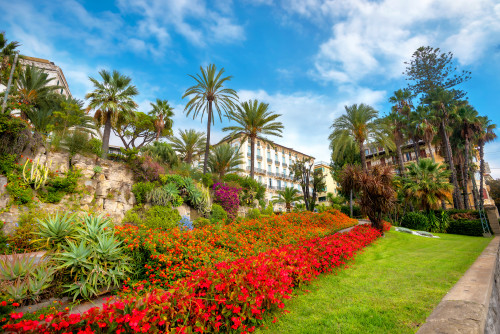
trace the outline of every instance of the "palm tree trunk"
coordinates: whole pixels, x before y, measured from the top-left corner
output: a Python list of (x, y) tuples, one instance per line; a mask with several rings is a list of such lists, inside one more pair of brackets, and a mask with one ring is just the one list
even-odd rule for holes
[(204, 161), (203, 174), (206, 174), (207, 170), (208, 157), (209, 153), (210, 143), (210, 129), (211, 125), (212, 109), (212, 101), (210, 100), (208, 101), (209, 105), (208, 116), (207, 128), (206, 147), (204, 157)]
[(365, 150), (364, 152), (363, 142), (361, 142), (357, 144), (359, 144), (360, 154), (361, 161), (362, 167), (365, 172), (367, 171), (366, 159)]
[(462, 175), (463, 181), (464, 195), (464, 199), (465, 209), (469, 210), (470, 208), (469, 196), (468, 187), (468, 172), (469, 152), (469, 139), (467, 134), (466, 133), (465, 140), (465, 153), (464, 151), (465, 156), (464, 163), (462, 170), (463, 176)]
[(459, 209), (463, 209), (463, 203), (459, 194), (459, 186), (458, 186), (456, 170), (454, 165), (453, 158), (451, 151), (451, 147), (448, 136), (446, 132), (444, 118), (441, 122), (441, 128), (443, 140), (444, 140), (445, 150), (451, 173), (451, 180), (454, 187), (453, 195), (455, 203), (455, 207)]
[(250, 178), (253, 179), (254, 179), (254, 169), (255, 151), (255, 137), (251, 136), (250, 138), (251, 142), (251, 154), (250, 171)]
[(480, 160), (480, 188), (479, 186), (480, 208), (484, 208), (484, 189), (483, 185), (484, 179), (484, 172), (485, 168), (484, 163), (484, 142), (480, 140), (479, 146), (480, 146), (479, 150)]
[(402, 152), (400, 143), (398, 142), (396, 145), (397, 154), (399, 166), (400, 171), (400, 175), (403, 176), (405, 175), (404, 171), (405, 171), (403, 160)]
[(350, 198), (349, 202), (350, 208), (350, 217), (353, 218), (353, 191), (351, 188), (350, 193)]
[(462, 182), (463, 194), (464, 205), (466, 210), (469, 210), (470, 208), (470, 204), (468, 200), (468, 196), (467, 181), (465, 175), (467, 174), (463, 171), (465, 170), (465, 165), (462, 165), (460, 169)]
[(102, 153), (101, 155), (102, 159), (106, 159), (108, 154), (109, 146), (109, 142), (111, 130), (111, 115), (108, 111), (106, 114), (106, 121), (104, 127), (102, 143)]
[(430, 142), (427, 142), (428, 149), (431, 155), (432, 161), (435, 162), (435, 159), (434, 154), (432, 150), (432, 146), (431, 146)]
[[(475, 210), (479, 210), (479, 201), (477, 188), (473, 186), (472, 192), (474, 203)], [(468, 172), (470, 177), (473, 184), (475, 183), (475, 180), (471, 179), (475, 177), (471, 167), (469, 165), (469, 169)]]
[(418, 142), (415, 138), (415, 137), (412, 138), (413, 142), (413, 146), (416, 158), (417, 164), (419, 161), (419, 146)]

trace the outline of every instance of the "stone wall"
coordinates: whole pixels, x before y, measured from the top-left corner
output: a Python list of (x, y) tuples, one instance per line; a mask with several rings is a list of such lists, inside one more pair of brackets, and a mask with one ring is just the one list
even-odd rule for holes
[[(70, 194), (66, 196), (58, 204), (38, 203), (36, 209), (48, 212), (67, 211), (93, 211), (107, 213), (116, 223), (121, 222), (126, 211), (132, 208), (135, 203), (135, 197), (131, 191), (133, 183), (133, 174), (124, 164), (107, 160), (101, 161), (102, 173), (96, 175), (93, 170), (96, 163), (95, 159), (77, 155), (72, 160), (74, 167), (80, 169), (83, 175), (79, 182), (80, 191), (76, 194)], [(4, 176), (0, 176), (0, 220), (6, 223), (4, 230), (7, 234), (13, 230), (22, 212), (27, 211), (27, 207), (15, 205), (10, 205), (10, 197), (4, 186), (8, 182)], [(64, 172), (69, 169), (68, 153), (62, 152), (48, 152), (40, 151), (33, 159), (39, 159), (42, 163), (48, 161), (50, 165), (50, 170)]]
[(442, 333), (456, 333), (487, 334), (500, 333), (499, 305), (500, 273), (500, 256), (499, 251), (500, 237), (496, 236), (490, 243), (470, 268), (451, 290), (446, 295), (428, 318), (418, 332), (419, 334)]

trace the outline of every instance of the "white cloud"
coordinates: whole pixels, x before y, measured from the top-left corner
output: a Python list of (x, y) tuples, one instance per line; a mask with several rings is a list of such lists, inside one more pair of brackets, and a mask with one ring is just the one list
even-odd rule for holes
[(339, 0), (331, 1), (309, 0), (284, 0), (282, 6), (289, 13), (312, 20), (318, 24), (331, 26), (331, 36), (320, 45), (314, 64), (316, 76), (325, 80), (343, 83), (357, 83), (371, 75), (380, 75), (391, 78), (400, 77), (404, 67), (404, 63), (419, 46), (429, 45), (441, 48), (446, 51), (452, 51), (461, 64), (468, 65), (480, 58), (485, 54), (489, 47), (493, 47), (500, 42), (500, 5), (493, 0), (424, 0), (420, 1), (388, 0), (377, 1), (361, 0)]

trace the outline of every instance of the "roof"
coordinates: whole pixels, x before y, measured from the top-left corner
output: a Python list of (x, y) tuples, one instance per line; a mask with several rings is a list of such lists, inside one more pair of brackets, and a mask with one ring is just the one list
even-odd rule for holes
[[(273, 142), (274, 144), (283, 148), (289, 150), (293, 152), (298, 153), (305, 156), (310, 158), (315, 159), (314, 157), (304, 153), (296, 150), (292, 148), (287, 147), (277, 143)], [(222, 140), (220, 141), (213, 146), (216, 146), (222, 143), (222, 142), (226, 142), (228, 140)], [(270, 141), (271, 140), (267, 139), (261, 137), (257, 137), (257, 139)], [(242, 132), (240, 132), (234, 137), (238, 137)]]
[(38, 62), (50, 64), (54, 64), (48, 60), (34, 57), (26, 56), (22, 56), (24, 59)]

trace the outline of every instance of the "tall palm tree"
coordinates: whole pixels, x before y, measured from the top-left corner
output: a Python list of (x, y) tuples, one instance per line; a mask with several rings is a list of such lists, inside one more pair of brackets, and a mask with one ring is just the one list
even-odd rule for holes
[(468, 190), (469, 171), (470, 151), (470, 142), (475, 133), (480, 130), (480, 125), (477, 111), (470, 105), (466, 102), (461, 105), (458, 109), (456, 115), (457, 126), (458, 125), (457, 129), (460, 133), (460, 137), (464, 139), (463, 164), (463, 177), (462, 177), (464, 193), (464, 203), (466, 209), (470, 209)]
[[(0, 32), (0, 72), (4, 72), (4, 70), (8, 69), (9, 63), (13, 60), (12, 57), (17, 51), (16, 49), (20, 46), (20, 43), (15, 41), (8, 42), (5, 36), (5, 32)], [(10, 75), (10, 71), (6, 70), (5, 73), (0, 73), (0, 83), (6, 83)]]
[(446, 170), (445, 166), (434, 162), (430, 159), (426, 158), (427, 159), (422, 159), (417, 163), (411, 163), (407, 168), (407, 172), (406, 177), (403, 181), (403, 190), (406, 197), (412, 201), (422, 209), (428, 211), (432, 209), (437, 209), (442, 200), (451, 200), (451, 194), (453, 187), (449, 182), (450, 171)]
[(489, 142), (494, 141), (497, 137), (496, 133), (495, 135), (496, 124), (491, 123), (491, 120), (486, 116), (480, 116), (479, 119), (480, 130), (477, 134), (477, 142), (479, 147), (480, 165), (480, 202), (482, 207), (484, 207), (484, 174), (485, 170), (484, 155), (484, 145)]
[(133, 97), (139, 94), (136, 86), (131, 85), (131, 78), (121, 74), (115, 70), (111, 73), (106, 70), (101, 70), (99, 73), (103, 81), (101, 82), (89, 76), (89, 80), (94, 84), (94, 90), (86, 95), (86, 99), (90, 100), (86, 111), (95, 110), (94, 118), (98, 123), (104, 124), (104, 128), (102, 140), (102, 158), (106, 158), (108, 153), (111, 128), (118, 120), (120, 115), (133, 115), (138, 105), (133, 101)]
[(275, 120), (282, 115), (276, 114), (269, 110), (269, 104), (264, 103), (257, 100), (250, 100), (248, 101), (242, 102), (240, 106), (237, 106), (236, 110), (229, 113), (229, 119), (236, 122), (238, 126), (231, 126), (223, 128), (223, 131), (232, 131), (225, 139), (233, 138), (240, 135), (240, 141), (243, 142), (250, 138), (251, 150), (251, 157), (250, 176), (253, 180), (254, 176), (255, 143), (258, 136), (263, 143), (267, 143), (273, 146), (273, 143), (266, 139), (259, 136), (264, 135), (269, 135), (282, 137), (281, 133), (284, 127), (281, 122)]
[(197, 83), (197, 84), (187, 89), (182, 98), (192, 96), (185, 108), (187, 117), (193, 112), (193, 119), (198, 116), (201, 110), (201, 119), (207, 112), (207, 136), (204, 159), (203, 173), (206, 173), (207, 167), (210, 144), (210, 132), (211, 124), (214, 123), (213, 106), (215, 108), (219, 116), (220, 121), (222, 122), (222, 117), (221, 112), (224, 112), (226, 116), (236, 105), (238, 98), (236, 91), (229, 88), (224, 88), (224, 84), (230, 80), (233, 76), (223, 77), (224, 71), (223, 67), (218, 73), (215, 65), (211, 64), (204, 70), (200, 65), (201, 75), (197, 74), (196, 76), (190, 75)]
[(179, 136), (170, 138), (171, 145), (175, 151), (179, 153), (183, 161), (189, 164), (191, 164), (194, 158), (198, 157), (204, 150), (206, 143), (206, 138), (204, 132), (194, 130), (192, 129), (187, 130), (179, 130)]
[(388, 124), (388, 130), (390, 133), (395, 145), (398, 163), (399, 165), (400, 175), (404, 176), (405, 171), (402, 152), (401, 146), (404, 144), (405, 140), (404, 134), (405, 118), (401, 115), (393, 110), (385, 119)]
[(345, 106), (346, 114), (335, 119), (331, 127), (333, 130), (329, 137), (332, 148), (337, 146), (342, 150), (351, 146), (354, 141), (359, 151), (362, 166), (365, 171), (367, 170), (365, 149), (364, 148), (365, 143), (375, 136), (380, 130), (380, 125), (377, 121), (378, 112), (371, 106), (364, 104), (354, 104), (350, 106)]
[(173, 108), (169, 104), (167, 100), (162, 100), (157, 98), (155, 103), (150, 103), (152, 110), (149, 114), (156, 118), (154, 124), (157, 133), (156, 137), (156, 141), (158, 141), (161, 133), (166, 129), (168, 130), (168, 135), (172, 135), (172, 130), (173, 122), (172, 118), (174, 115)]
[[(39, 102), (57, 89), (61, 88), (60, 86), (50, 84), (55, 78), (49, 78), (47, 73), (46, 73), (32, 65), (33, 66), (26, 66), (21, 72), (18, 79), (16, 81), (16, 87), (20, 102), (28, 105), (32, 108), (38, 104)], [(20, 115), (24, 119), (28, 119), (26, 114), (23, 110)]]
[(448, 126), (450, 115), (453, 111), (453, 104), (455, 101), (453, 92), (441, 88), (437, 88), (429, 92), (423, 101), (433, 108), (436, 116), (440, 121), (440, 128), (441, 138), (444, 145), (445, 153), (447, 162), (448, 162), (451, 173), (451, 180), (454, 188), (453, 193), (454, 203), (456, 208), (460, 209), (464, 209), (462, 198), (459, 194), (459, 190), (457, 176), (450, 143), (448, 131)]
[(236, 172), (241, 171), (239, 165), (243, 164), (243, 158), (241, 153), (238, 148), (232, 147), (227, 143), (223, 143), (212, 148), (211, 152), (208, 158), (208, 166), (211, 173), (218, 174), (220, 179), (222, 179), (226, 173)]
[(277, 192), (278, 195), (273, 197), (273, 202), (278, 203), (285, 203), (286, 211), (289, 212), (291, 211), (291, 205), (292, 203), (300, 201), (303, 197), (299, 195), (299, 191), (295, 188), (284, 187), (286, 188)]
[(416, 131), (419, 137), (423, 138), (426, 144), (432, 159), (435, 163), (435, 158), (434, 153), (432, 149), (432, 143), (437, 133), (437, 129), (435, 125), (439, 123), (437, 117), (432, 113), (430, 108), (423, 106), (418, 106), (415, 111), (410, 114), (411, 125)]
[(393, 96), (389, 97), (389, 102), (394, 104), (391, 110), (405, 118), (406, 122), (404, 125), (404, 129), (408, 136), (413, 142), (413, 146), (417, 161), (418, 163), (419, 157), (418, 137), (415, 128), (411, 124), (410, 117), (413, 107), (412, 101), (411, 101), (413, 97), (412, 92), (408, 89), (400, 89), (395, 91)]

